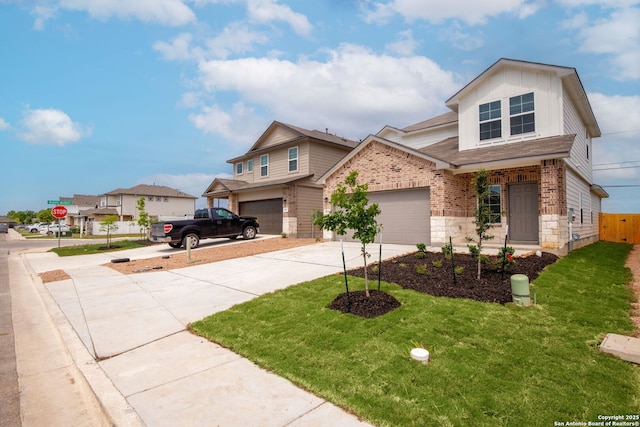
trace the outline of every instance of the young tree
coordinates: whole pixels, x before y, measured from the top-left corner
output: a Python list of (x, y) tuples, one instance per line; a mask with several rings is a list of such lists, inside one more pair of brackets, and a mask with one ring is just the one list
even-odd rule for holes
[(43, 209), (38, 212), (36, 216), (37, 216), (37, 219), (41, 222), (51, 223), (55, 221), (56, 219), (52, 214), (50, 209)]
[(491, 240), (495, 236), (487, 234), (495, 219), (493, 214), (488, 204), (491, 193), (488, 181), (488, 174), (486, 170), (480, 169), (472, 181), (475, 192), (474, 196), (477, 198), (477, 204), (474, 213), (474, 222), (477, 240), (477, 279), (480, 280), (481, 276), (481, 261), (482, 243), (487, 240)]
[(368, 204), (367, 192), (368, 188), (367, 183), (358, 185), (357, 181), (358, 171), (352, 171), (347, 177), (344, 182), (338, 185), (329, 202), (338, 209), (328, 215), (317, 211), (314, 217), (314, 224), (318, 225), (339, 235), (345, 235), (348, 229), (354, 230), (353, 238), (359, 240), (362, 245), (361, 249), (364, 263), (365, 279), (365, 296), (370, 297), (368, 285), (367, 266), (367, 259), (369, 255), (366, 251), (366, 245), (373, 242), (380, 228), (375, 218), (381, 213), (378, 203)]
[(141, 233), (144, 233), (145, 239), (148, 239), (149, 237), (147, 232), (151, 222), (149, 215), (145, 209), (145, 197), (141, 197), (137, 200), (136, 205), (138, 213), (137, 225), (141, 227)]
[(119, 217), (116, 215), (106, 215), (100, 223), (100, 231), (107, 231), (107, 247), (111, 248), (111, 233), (118, 230), (118, 226), (117, 222)]

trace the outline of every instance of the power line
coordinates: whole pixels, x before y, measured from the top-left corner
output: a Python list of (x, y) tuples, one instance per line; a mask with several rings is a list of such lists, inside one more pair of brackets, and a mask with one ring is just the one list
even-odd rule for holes
[(635, 184), (637, 185), (601, 185), (601, 187), (612, 188), (621, 188), (636, 187), (640, 187), (640, 184)]
[(636, 163), (640, 162), (640, 160), (637, 160), (635, 161), (616, 162), (606, 163), (593, 164), (592, 166), (599, 166), (608, 165), (619, 164)]
[(633, 166), (617, 167), (607, 168), (593, 169), (593, 171), (601, 171), (614, 170), (623, 169), (636, 168), (640, 168), (640, 165), (636, 165), (638, 166)]

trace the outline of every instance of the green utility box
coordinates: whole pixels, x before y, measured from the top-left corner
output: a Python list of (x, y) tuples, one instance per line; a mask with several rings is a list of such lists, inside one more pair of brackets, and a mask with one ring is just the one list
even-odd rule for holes
[(72, 233), (71, 231), (67, 231), (59, 232), (61, 231), (56, 231), (55, 233), (54, 231), (54, 236), (57, 237), (72, 237)]
[(527, 306), (531, 305), (530, 296), (529, 284), (529, 280), (527, 276), (523, 274), (513, 274), (510, 279), (511, 283), (512, 297), (514, 303), (519, 306)]

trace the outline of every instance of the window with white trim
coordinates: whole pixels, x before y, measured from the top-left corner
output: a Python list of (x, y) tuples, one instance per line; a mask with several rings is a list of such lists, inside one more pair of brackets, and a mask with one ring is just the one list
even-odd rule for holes
[(249, 159), (247, 162), (247, 173), (252, 173), (253, 171), (253, 159)]
[(510, 135), (516, 135), (535, 131), (534, 97), (534, 92), (516, 96), (509, 98), (510, 108)]
[(501, 118), (501, 102), (499, 100), (479, 105), (480, 140), (485, 140), (499, 138), (502, 136), (501, 129), (502, 125)]
[(260, 176), (263, 177), (267, 177), (269, 174), (269, 154), (265, 154), (260, 156)]
[(241, 162), (236, 164), (236, 175), (242, 175), (243, 173), (243, 162)]
[(288, 168), (289, 172), (294, 172), (298, 170), (298, 147), (293, 147), (288, 149)]

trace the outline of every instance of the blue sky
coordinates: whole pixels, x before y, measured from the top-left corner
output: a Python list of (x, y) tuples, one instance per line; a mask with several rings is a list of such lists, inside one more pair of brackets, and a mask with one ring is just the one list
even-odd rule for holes
[(309, 129), (324, 130), (358, 140), (387, 126), (404, 127), (447, 111), (443, 102), (501, 57), (575, 67), (587, 92), (603, 134), (594, 145), (595, 180), (612, 195), (602, 203), (604, 212), (640, 214), (640, 81), (640, 0), (448, 0), (76, 0), (0, 0), (0, 141), (5, 182), (0, 200), (0, 215), (10, 210), (47, 209), (47, 200), (78, 194), (96, 195), (141, 184), (168, 185), (199, 197), (215, 177), (229, 177), (233, 169), (225, 160), (244, 154), (274, 119)]

